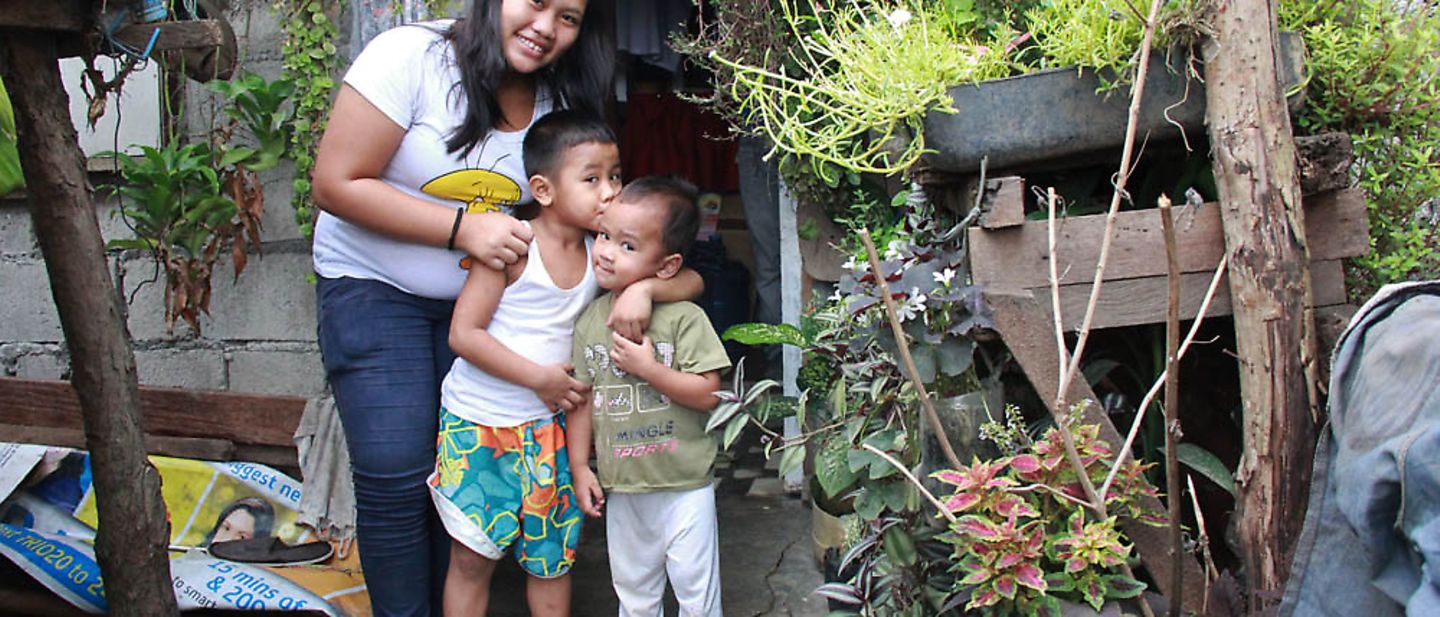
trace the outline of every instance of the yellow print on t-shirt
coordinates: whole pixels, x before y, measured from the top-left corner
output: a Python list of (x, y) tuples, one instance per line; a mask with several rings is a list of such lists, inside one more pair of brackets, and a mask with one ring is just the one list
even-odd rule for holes
[(431, 180), (421, 187), (422, 192), (438, 198), (462, 202), (467, 204), (466, 211), (471, 214), (508, 209), (518, 203), (522, 194), (520, 186), (509, 177), (493, 171), (481, 169), (464, 169), (448, 173)]

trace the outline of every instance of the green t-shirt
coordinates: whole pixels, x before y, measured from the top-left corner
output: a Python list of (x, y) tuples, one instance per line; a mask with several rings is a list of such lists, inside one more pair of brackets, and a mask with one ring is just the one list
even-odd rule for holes
[[(710, 482), (717, 445), (715, 438), (704, 431), (709, 414), (675, 404), (647, 383), (612, 366), (610, 356), (612, 330), (605, 325), (611, 311), (613, 294), (606, 294), (592, 302), (577, 320), (573, 341), (573, 361), (578, 379), (593, 386), (593, 431), (601, 484), (606, 490), (631, 493), (698, 488)], [(652, 341), (658, 362), (685, 373), (701, 373), (730, 367), (729, 359), (706, 314), (690, 301), (656, 304), (646, 334)]]

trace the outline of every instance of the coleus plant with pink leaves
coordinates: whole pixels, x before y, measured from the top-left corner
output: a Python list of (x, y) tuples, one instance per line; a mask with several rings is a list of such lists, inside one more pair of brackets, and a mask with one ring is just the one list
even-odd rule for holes
[[(956, 578), (953, 603), (965, 602), (966, 614), (993, 615), (1061, 615), (1061, 600), (1084, 602), (1099, 611), (1107, 599), (1135, 598), (1145, 590), (1145, 583), (1119, 574), (1119, 568), (1132, 553), (1116, 525), (1118, 516), (1130, 517), (1150, 524), (1163, 525), (1163, 517), (1140, 506), (1140, 498), (1155, 492), (1141, 477), (1148, 466), (1132, 461), (1121, 466), (1105, 498), (1110, 517), (1101, 519), (1085, 507), (1077, 470), (1067, 461), (1059, 430), (1052, 428), (1016, 455), (990, 460), (976, 460), (962, 469), (938, 471), (931, 476), (953, 487), (953, 493), (941, 501), (956, 519), (941, 539), (952, 546)], [(1094, 486), (1101, 486), (1113, 462), (1113, 453), (1093, 425), (1071, 425), (1079, 457)]]

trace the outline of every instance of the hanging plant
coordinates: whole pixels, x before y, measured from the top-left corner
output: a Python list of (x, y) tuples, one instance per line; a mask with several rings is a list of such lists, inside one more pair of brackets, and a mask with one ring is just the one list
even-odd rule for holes
[(947, 90), (950, 86), (1004, 75), (1009, 71), (999, 50), (958, 40), (947, 29), (932, 25), (931, 9), (925, 3), (881, 1), (851, 3), (810, 14), (791, 0), (780, 0), (782, 22), (795, 44), (777, 61), (751, 64), (716, 53), (709, 58), (734, 74), (726, 94), (735, 101), (744, 124), (758, 128), (784, 153), (813, 160), (817, 175), (832, 185), (842, 172), (891, 175), (909, 168), (925, 151), (922, 120), (928, 112), (955, 113)]
[[(173, 140), (161, 148), (142, 147), (139, 158), (113, 152), (101, 154), (116, 157), (120, 181), (106, 188), (121, 199), (118, 212), (133, 232), (134, 238), (110, 240), (108, 247), (150, 251), (165, 275), (165, 315), (167, 331), (172, 331), (177, 320), (184, 320), (198, 336), (200, 315), (208, 313), (213, 268), (224, 246), (230, 245), (235, 276), (242, 272), (247, 263), (246, 242), (259, 251), (263, 197), (257, 173), (275, 167), (283, 157), (290, 138), (288, 127), (291, 110), (288, 104), (294, 86), (284, 80), (270, 82), (250, 73), (232, 82), (212, 81), (206, 86), (227, 98), (224, 110), (231, 122), (215, 130), (206, 142), (183, 144)], [(247, 131), (254, 145), (234, 145), (231, 141), (240, 127)]]
[(337, 46), (338, 30), (330, 14), (339, 10), (331, 0), (277, 0), (274, 8), (282, 14), (286, 39), (282, 48), (283, 77), (295, 84), (294, 117), (289, 121), (291, 157), (295, 168), (292, 202), (296, 222), (302, 236), (308, 239), (313, 236), (313, 224), (316, 213), (309, 177), (315, 161), (315, 155), (330, 107), (339, 60)]

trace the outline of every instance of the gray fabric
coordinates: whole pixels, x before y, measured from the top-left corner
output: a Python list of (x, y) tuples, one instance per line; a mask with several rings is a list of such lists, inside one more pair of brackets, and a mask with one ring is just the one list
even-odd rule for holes
[(1284, 616), (1399, 616), (1440, 615), (1440, 492), (1440, 281), (1386, 286), (1355, 315), (1334, 352), (1330, 390), (1330, 423), (1317, 449), (1309, 509), (1279, 615)]
[(683, 57), (668, 44), (671, 34), (683, 32), (693, 8), (692, 0), (629, 0), (617, 3), (616, 36), (617, 48), (638, 57), (641, 61), (674, 73), (679, 69)]
[(354, 487), (351, 473), (349, 451), (333, 396), (328, 394), (308, 400), (294, 437), (303, 481), (302, 493), (297, 522), (309, 526), (325, 539), (346, 540), (354, 537), (356, 521)]

